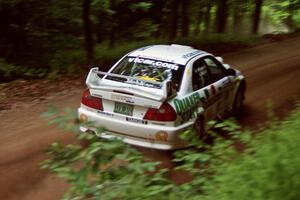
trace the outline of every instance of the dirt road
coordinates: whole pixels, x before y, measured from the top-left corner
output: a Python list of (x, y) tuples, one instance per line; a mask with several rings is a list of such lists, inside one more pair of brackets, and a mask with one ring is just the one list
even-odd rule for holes
[[(43, 171), (39, 170), (38, 163), (45, 158), (43, 151), (50, 144), (55, 141), (62, 141), (67, 142), (72, 140), (72, 135), (69, 133), (64, 133), (53, 127), (47, 127), (45, 120), (41, 119), (40, 114), (48, 109), (48, 105), (56, 105), (60, 107), (69, 107), (74, 108), (78, 107), (83, 85), (81, 89), (71, 90), (48, 96), (41, 102), (35, 102), (17, 105), (11, 110), (0, 114), (0, 199), (21, 200), (33, 200), (37, 199), (50, 200), (60, 199), (61, 196), (66, 187), (65, 183), (59, 179)], [(231, 65), (241, 70), (247, 79), (247, 88), (245, 112), (243, 116), (240, 120), (243, 125), (253, 127), (265, 121), (266, 117), (266, 103), (271, 100), (276, 113), (283, 116), (291, 110), (300, 94), (300, 36), (289, 40), (268, 44), (242, 51), (237, 53), (224, 55), (225, 61)], [(168, 159), (170, 154), (153, 150), (149, 150), (141, 149), (147, 156), (162, 160)]]

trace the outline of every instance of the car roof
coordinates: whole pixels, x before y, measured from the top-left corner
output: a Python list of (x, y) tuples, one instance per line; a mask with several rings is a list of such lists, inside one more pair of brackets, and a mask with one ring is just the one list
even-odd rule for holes
[(190, 46), (181, 45), (175, 44), (171, 44), (173, 45), (153, 45), (140, 48), (129, 53), (128, 56), (136, 57), (140, 57), (159, 60), (185, 65), (188, 61), (196, 56), (201, 55), (206, 55), (208, 54), (204, 51), (198, 50)]

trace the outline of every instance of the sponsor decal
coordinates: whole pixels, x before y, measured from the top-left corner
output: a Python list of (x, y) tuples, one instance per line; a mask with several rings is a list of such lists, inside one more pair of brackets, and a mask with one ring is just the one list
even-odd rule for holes
[(126, 121), (137, 123), (143, 124), (147, 124), (147, 121), (145, 120), (137, 119), (129, 117), (126, 117)]
[(228, 77), (227, 79), (223, 81), (221, 86), (218, 86), (222, 89), (224, 89), (229, 87), (233, 84), (229, 84), (231, 83), (231, 79)]
[(114, 114), (105, 112), (103, 111), (97, 111), (97, 113), (102, 114), (108, 116), (114, 116)]
[(228, 77), (221, 83), (224, 85), (226, 85), (230, 83), (231, 81), (232, 80)]
[(178, 70), (179, 66), (178, 65), (166, 62), (154, 60), (142, 58), (134, 57), (130, 57), (128, 60), (129, 63), (133, 62), (136, 63), (148, 64), (149, 65), (158, 67), (162, 67), (174, 70)]
[(144, 81), (131, 78), (130, 78), (125, 82), (127, 83), (135, 85), (147, 87), (159, 89), (161, 88), (161, 83), (152, 83), (146, 82), (147, 80)]
[(134, 102), (132, 98), (130, 97), (122, 96), (114, 94), (112, 94), (111, 97), (111, 99), (115, 101), (119, 101), (133, 104)]
[(206, 98), (209, 98), (210, 97), (210, 93), (208, 89), (204, 89), (204, 91)]
[(212, 85), (208, 88), (210, 89), (205, 88), (204, 91), (204, 93), (207, 99), (208, 98), (212, 96), (210, 95), (216, 95), (217, 94), (217, 90), (216, 86)]
[(177, 113), (182, 113), (187, 111), (192, 108), (197, 106), (199, 101), (201, 101), (201, 98), (198, 92), (197, 92), (195, 93), (194, 93), (189, 96), (182, 99), (174, 99), (174, 103)]
[(217, 92), (216, 87), (213, 85), (211, 85), (210, 88), (213, 95), (215, 95)]
[(124, 101), (127, 103), (134, 104), (134, 101), (130, 99)]
[(141, 56), (144, 58), (155, 60), (163, 61), (171, 63), (174, 63), (174, 60), (173, 60), (166, 58), (152, 56), (148, 56), (147, 54), (147, 56), (145, 55)]
[(190, 70), (191, 69), (187, 68), (186, 73), (187, 76), (190, 76)]
[(190, 58), (197, 55), (202, 54), (202, 52), (198, 50), (195, 51), (184, 55), (182, 57), (186, 59)]
[(221, 96), (222, 98), (221, 93), (217, 93), (217, 89), (213, 84), (210, 88), (206, 89), (204, 89), (204, 95), (206, 96), (202, 96), (197, 92), (193, 93), (190, 95), (182, 99), (174, 99), (173, 102), (175, 106), (176, 111), (181, 117), (183, 121), (187, 121), (193, 118), (197, 117), (198, 113), (199, 112), (197, 108), (201, 106), (202, 107), (206, 110), (207, 109), (211, 112), (212, 112), (210, 106), (216, 103), (220, 104)]
[(152, 77), (148, 76), (138, 76), (136, 77), (146, 81), (159, 81), (159, 79), (157, 78)]

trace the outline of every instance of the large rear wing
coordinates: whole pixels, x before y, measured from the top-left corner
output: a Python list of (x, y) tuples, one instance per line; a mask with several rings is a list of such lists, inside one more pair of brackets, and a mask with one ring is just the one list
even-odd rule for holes
[[(168, 98), (175, 95), (175, 91), (170, 80), (161, 82), (146, 80), (137, 77), (133, 77), (122, 75), (104, 72), (98, 70), (98, 67), (96, 67), (91, 69), (87, 77), (86, 81), (86, 85), (91, 89), (110, 91), (114, 91), (115, 90), (123, 92), (131, 93), (139, 96), (158, 101), (164, 101)], [(108, 84), (107, 80), (113, 80), (113, 78), (119, 78), (120, 80), (124, 79), (124, 82), (116, 81), (117, 84)]]

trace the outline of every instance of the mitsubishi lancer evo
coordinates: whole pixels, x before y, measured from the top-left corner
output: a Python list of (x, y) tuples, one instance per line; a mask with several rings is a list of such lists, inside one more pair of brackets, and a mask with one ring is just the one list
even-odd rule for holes
[[(222, 58), (189, 46), (174, 44), (171, 45), (153, 45), (140, 48), (129, 53), (123, 57), (107, 72), (102, 72), (97, 66), (91, 69), (86, 80), (87, 89), (83, 92), (80, 108), (78, 110), (78, 117), (83, 123), (80, 127), (81, 132), (92, 132), (103, 138), (121, 138), (124, 142), (134, 145), (163, 150), (182, 148), (188, 145), (179, 136), (184, 131), (193, 127), (201, 140), (206, 134), (207, 121), (212, 120), (227, 113), (238, 115), (241, 109), (245, 94), (246, 84), (244, 76), (237, 70), (224, 63)], [(100, 127), (105, 129), (103, 133), (98, 131)]]

